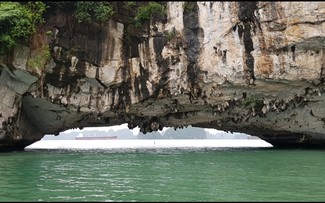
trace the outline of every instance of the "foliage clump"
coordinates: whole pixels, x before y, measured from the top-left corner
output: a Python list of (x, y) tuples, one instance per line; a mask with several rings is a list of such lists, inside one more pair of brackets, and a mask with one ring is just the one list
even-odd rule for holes
[(110, 18), (114, 13), (113, 9), (109, 2), (103, 1), (77, 1), (76, 6), (75, 15), (79, 22), (89, 22), (93, 20), (98, 20), (96, 21), (104, 22)]
[(135, 18), (135, 26), (137, 27), (141, 27), (144, 22), (148, 21), (152, 18), (155, 17), (160, 18), (158, 17), (163, 17), (166, 15), (165, 6), (161, 4), (154, 2), (149, 2), (147, 5), (141, 6), (138, 8), (136, 17)]
[(263, 100), (258, 98), (249, 97), (245, 99), (244, 104), (245, 107), (252, 107), (258, 105), (263, 105)]
[(20, 41), (27, 41), (31, 35), (31, 34), (35, 33), (37, 24), (45, 22), (42, 16), (47, 7), (43, 2), (37, 1), (33, 2), (26, 2), (22, 3), (16, 2), (0, 2), (0, 54), (3, 54), (10, 49)]
[(165, 31), (164, 33), (164, 37), (165, 36), (167, 41), (170, 42), (171, 40), (176, 38), (178, 33), (177, 32), (175, 28), (169, 31)]
[(184, 2), (183, 7), (183, 11), (187, 13), (191, 12), (195, 10), (195, 6), (193, 2)]
[(136, 2), (134, 1), (126, 1), (128, 2), (124, 2), (124, 8), (129, 9), (131, 9), (136, 6)]

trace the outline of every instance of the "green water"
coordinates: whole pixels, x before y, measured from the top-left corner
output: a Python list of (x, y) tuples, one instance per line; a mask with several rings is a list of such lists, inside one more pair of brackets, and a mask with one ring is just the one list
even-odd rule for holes
[(155, 201), (290, 201), (325, 201), (325, 151), (319, 150), (287, 150), (265, 149), (227, 149), (217, 150), (197, 149), (193, 150), (163, 149), (155, 150), (75, 152), (70, 151), (52, 152), (20, 152), (0, 153), (0, 201)]

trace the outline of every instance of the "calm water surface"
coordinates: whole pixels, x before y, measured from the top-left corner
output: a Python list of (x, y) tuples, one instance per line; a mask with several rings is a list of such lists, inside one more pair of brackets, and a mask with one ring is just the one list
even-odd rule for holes
[(272, 149), (164, 149), (109, 151), (72, 151), (20, 152), (0, 153), (0, 201), (156, 201), (292, 201), (325, 201), (325, 150), (278, 150)]

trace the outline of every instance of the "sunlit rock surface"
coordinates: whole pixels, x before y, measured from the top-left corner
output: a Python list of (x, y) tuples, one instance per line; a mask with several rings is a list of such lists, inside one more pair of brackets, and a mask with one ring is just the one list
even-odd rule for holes
[[(111, 126), (127, 122), (130, 128), (139, 127), (143, 133), (160, 130), (164, 127), (181, 127), (190, 125), (234, 132), (242, 132), (259, 137), (277, 147), (325, 147), (325, 135), (324, 71), (325, 63), (325, 2), (271, 2), (191, 2), (191, 9), (184, 9), (183, 2), (167, 2), (167, 18), (151, 21), (148, 27), (136, 32), (134, 26), (120, 18), (131, 14), (120, 9), (116, 17), (103, 24), (93, 23), (79, 23), (71, 14), (58, 12), (47, 16), (46, 22), (33, 37), (29, 45), (18, 45), (12, 52), (0, 57), (0, 143), (2, 148), (24, 147), (40, 139), (46, 134), (55, 134), (68, 129), (95, 126)], [(27, 65), (30, 58), (40, 54), (44, 45), (49, 45), (51, 52), (51, 59), (43, 62), (44, 68), (32, 68)]]

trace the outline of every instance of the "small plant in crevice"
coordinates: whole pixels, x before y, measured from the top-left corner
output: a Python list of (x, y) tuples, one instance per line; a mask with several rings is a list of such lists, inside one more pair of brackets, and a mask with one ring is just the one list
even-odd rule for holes
[(247, 97), (249, 98), (245, 98), (245, 100), (243, 102), (244, 106), (247, 107), (252, 107), (258, 105), (263, 105), (263, 101), (262, 99), (258, 99), (251, 97)]
[(49, 45), (43, 45), (40, 52), (36, 55), (28, 59), (27, 63), (28, 67), (35, 69), (43, 69), (48, 62), (51, 58), (50, 50)]
[(72, 46), (68, 51), (67, 49), (67, 57), (70, 58), (73, 56), (77, 55), (80, 50), (81, 50), (80, 45), (76, 45)]
[(167, 42), (169, 42), (177, 36), (177, 33), (175, 29), (173, 29), (169, 31), (165, 31), (164, 33), (165, 39), (166, 37)]
[(27, 60), (27, 67), (31, 68), (32, 70), (36, 72), (36, 74), (39, 74), (38, 86), (40, 90), (41, 96), (44, 97), (44, 92), (45, 92), (44, 88), (45, 80), (45, 69), (46, 65), (50, 62), (51, 58), (50, 48), (48, 44), (46, 44), (42, 46), (42, 47), (35, 56), (32, 57)]

